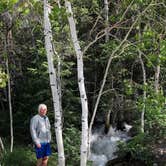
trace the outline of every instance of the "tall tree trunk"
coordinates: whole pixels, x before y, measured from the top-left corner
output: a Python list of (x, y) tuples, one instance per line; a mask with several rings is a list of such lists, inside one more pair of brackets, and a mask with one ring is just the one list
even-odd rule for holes
[[(62, 127), (63, 129), (63, 124), (64, 120), (62, 106), (62, 94), (61, 79), (61, 58), (59, 54), (57, 53), (58, 64), (57, 71), (58, 69), (57, 73), (58, 87), (59, 98), (60, 106), (61, 115), (62, 121)], [(57, 0), (58, 6), (60, 10), (61, 6), (61, 5), (59, 0)], [(59, 16), (60, 18), (61, 20), (61, 15)]]
[(53, 61), (54, 49), (53, 51), (52, 35), (51, 24), (49, 18), (50, 9), (48, 4), (47, 0), (44, 0), (44, 27), (45, 43), (45, 47), (47, 55), (48, 66), (49, 72), (50, 82), (52, 94), (53, 100), (54, 109), (55, 121), (55, 130), (57, 143), (58, 149), (58, 160), (59, 166), (65, 166), (65, 161), (64, 150), (62, 134), (62, 127), (61, 112), (60, 107), (61, 109), (59, 96), (58, 89), (57, 76), (56, 71), (54, 67)]
[[(155, 74), (155, 92), (158, 93), (159, 89), (159, 80), (160, 70), (160, 66), (159, 63), (156, 67)], [(159, 57), (158, 56), (158, 58), (159, 58)]]
[[(141, 66), (142, 70), (143, 82), (143, 106), (141, 114), (141, 129), (142, 133), (144, 133), (145, 123), (144, 118), (145, 120), (145, 111), (146, 103), (145, 105), (146, 99), (146, 83), (147, 85), (146, 80), (146, 71), (144, 63), (142, 58), (142, 54), (140, 50), (138, 50), (139, 55), (139, 59)], [(141, 27), (139, 24), (139, 40), (141, 43)], [(139, 23), (140, 25), (140, 22)]]
[(109, 11), (108, 0), (104, 0), (104, 8), (105, 22), (105, 35), (106, 33), (105, 41), (107, 42), (109, 39), (109, 19), (108, 15)]
[[(144, 87), (143, 94), (143, 106), (141, 114), (141, 130), (144, 134), (144, 119), (145, 109), (146, 95), (146, 88)], [(141, 65), (143, 76), (143, 86), (145, 86), (146, 86), (146, 72), (144, 64), (142, 58), (140, 50), (139, 53), (139, 58)]]
[[(158, 40), (158, 47), (156, 52), (157, 60), (157, 64), (155, 70), (155, 79), (154, 86), (156, 94), (158, 94), (160, 85), (159, 83), (160, 73), (160, 56), (159, 58), (160, 52), (160, 48), (161, 34)], [(157, 3), (157, 0), (155, 0), (155, 3)]]
[[(8, 102), (9, 106), (10, 118), (10, 131), (11, 139), (10, 148), (10, 152), (13, 152), (13, 144), (14, 140), (13, 131), (13, 117), (12, 108), (11, 93), (11, 76), (9, 68), (9, 58), (8, 58), (10, 54), (10, 46), (14, 45), (10, 43), (12, 43), (12, 38), (11, 38), (12, 34), (11, 30), (7, 32), (6, 39), (6, 45), (5, 43), (6, 47), (5, 45), (6, 49), (5, 47), (6, 57), (6, 67), (8, 78)], [(11, 35), (9, 35), (10, 33)]]
[(63, 117), (62, 102), (62, 95), (61, 80), (61, 60), (59, 54), (58, 56), (58, 60), (57, 75), (57, 85), (59, 97), (60, 109), (61, 115), (62, 125), (62, 129), (63, 127)]
[(13, 152), (13, 143), (14, 139), (13, 134), (13, 119), (12, 110), (11, 95), (11, 91), (10, 76), (9, 68), (8, 57), (6, 61), (6, 66), (8, 78), (8, 101), (9, 105), (10, 117), (10, 132), (11, 138), (10, 151)]
[(155, 69), (155, 83), (154, 81), (155, 92), (158, 93), (159, 91), (159, 83), (160, 69), (160, 60), (159, 56), (160, 52), (160, 38), (158, 44), (159, 42), (159, 44), (157, 52), (157, 65)]
[(11, 77), (9, 69), (9, 56), (11, 56), (11, 50), (13, 50), (13, 46), (12, 33), (11, 28), (12, 30), (12, 18), (11, 14), (7, 11), (1, 14), (1, 19), (3, 22), (6, 30), (4, 50), (6, 57), (6, 67), (8, 78), (8, 102), (9, 106), (10, 120), (10, 131), (11, 139), (10, 150), (12, 153), (13, 149), (13, 144), (14, 140), (13, 133), (13, 118), (12, 111), (11, 94)]
[(65, 0), (65, 3), (68, 15), (68, 20), (70, 28), (71, 37), (73, 42), (74, 47), (77, 57), (77, 66), (78, 82), (80, 94), (82, 109), (82, 129), (81, 146), (81, 166), (86, 166), (87, 160), (88, 136), (88, 106), (87, 97), (86, 93), (84, 80), (83, 65), (83, 54), (80, 47), (76, 32), (76, 26), (74, 20), (72, 11), (71, 4), (69, 1)]

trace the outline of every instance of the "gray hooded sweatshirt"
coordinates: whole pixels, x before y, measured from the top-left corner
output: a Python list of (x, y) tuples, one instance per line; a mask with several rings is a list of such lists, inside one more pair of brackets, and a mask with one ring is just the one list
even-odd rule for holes
[(33, 117), (32, 118), (30, 124), (30, 131), (32, 139), (35, 144), (44, 143), (49, 143), (51, 141), (51, 137), (50, 124), (48, 117), (46, 116), (43, 117), (38, 114)]

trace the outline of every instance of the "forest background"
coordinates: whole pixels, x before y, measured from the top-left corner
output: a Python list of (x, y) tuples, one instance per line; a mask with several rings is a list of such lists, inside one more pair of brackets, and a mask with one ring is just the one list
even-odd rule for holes
[[(118, 0), (108, 1), (108, 7), (102, 0), (82, 0), (84, 1), (71, 0), (72, 7), (76, 24), (78, 39), (83, 53), (84, 69), (84, 76), (89, 112), (89, 123), (92, 116), (101, 87), (105, 81), (97, 109), (97, 113), (94, 124), (105, 123), (105, 118), (110, 109), (112, 118), (110, 123), (115, 127), (121, 128), (122, 122), (126, 122), (134, 126), (134, 130), (135, 134), (132, 143), (128, 145), (121, 145), (121, 153), (127, 152), (131, 152), (133, 158), (140, 159), (149, 163), (158, 146), (163, 145), (166, 137), (166, 102), (165, 98), (166, 90), (166, 4), (165, 0), (123, 0), (125, 1)], [(35, 160), (29, 130), (29, 126), (30, 118), (37, 113), (37, 108), (39, 103), (45, 103), (48, 107), (48, 115), (51, 121), (53, 137), (53, 155), (51, 161), (55, 166), (57, 161), (57, 151), (55, 143), (54, 126), (54, 114), (49, 79), (47, 58), (44, 43), (43, 16), (43, 2), (36, 0), (0, 0), (0, 106), (0, 137), (5, 148), (1, 147), (0, 156), (4, 164), (18, 162), (22, 165), (33, 165)], [(79, 165), (80, 156), (81, 124), (81, 105), (77, 80), (77, 60), (74, 48), (72, 43), (65, 5), (63, 1), (58, 1), (50, 0), (51, 12), (50, 17), (52, 28), (54, 51), (54, 64), (60, 75), (63, 129), (63, 136), (65, 151), (67, 165)], [(14, 143), (12, 154), (10, 151), (11, 127), (11, 107), (12, 109), (12, 116)], [(57, 68), (60, 62), (60, 72)]]

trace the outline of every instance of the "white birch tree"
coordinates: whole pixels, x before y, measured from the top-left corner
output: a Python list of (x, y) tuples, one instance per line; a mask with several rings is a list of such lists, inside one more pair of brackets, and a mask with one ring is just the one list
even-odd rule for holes
[(143, 77), (143, 84), (144, 88), (143, 93), (143, 106), (141, 114), (141, 130), (144, 134), (144, 125), (145, 127), (144, 122), (145, 108), (146, 104), (145, 106), (146, 98), (146, 87), (145, 89), (146, 83), (146, 72), (143, 60), (142, 61), (142, 56), (140, 50), (139, 52), (139, 58), (141, 65)]
[(6, 69), (8, 77), (7, 76), (8, 87), (7, 85), (8, 93), (8, 103), (9, 107), (10, 121), (10, 138), (11, 136), (10, 145), (10, 152), (13, 152), (13, 144), (14, 140), (13, 131), (13, 118), (12, 103), (11, 86), (11, 77), (9, 67), (9, 56), (10, 56), (12, 51), (11, 51), (13, 47), (12, 30), (11, 31), (12, 26), (12, 22), (13, 22), (11, 14), (7, 11), (5, 12), (1, 15), (1, 16), (6, 29), (5, 42), (4, 49), (4, 53), (6, 57)]
[(156, 94), (158, 94), (160, 85), (159, 83), (160, 75), (160, 55), (159, 57), (160, 53), (160, 40), (162, 39), (159, 39), (159, 46), (157, 47), (159, 47), (157, 51), (157, 64), (155, 68), (155, 80), (154, 85)]
[(57, 143), (58, 151), (58, 165), (61, 166), (65, 166), (65, 161), (64, 150), (62, 134), (62, 127), (61, 110), (60, 101), (59, 97), (57, 81), (57, 73), (55, 67), (54, 69), (53, 59), (54, 53), (52, 40), (53, 40), (51, 27), (50, 18), (49, 20), (50, 7), (48, 4), (47, 0), (44, 0), (44, 30), (45, 42), (45, 46), (47, 57), (49, 74), (50, 80), (50, 84), (52, 93), (54, 110), (55, 122), (55, 130)]
[[(160, 67), (159, 63), (156, 67), (155, 72), (155, 84), (154, 82), (155, 86), (155, 92), (158, 93), (159, 91), (159, 81), (160, 71)], [(159, 58), (159, 57), (158, 56), (158, 58)]]
[(108, 18), (109, 14), (108, 16), (109, 12), (108, 0), (104, 0), (104, 8), (105, 22), (105, 41), (107, 42), (109, 39), (109, 16)]
[(87, 161), (88, 143), (88, 105), (86, 92), (85, 87), (84, 79), (83, 64), (83, 53), (81, 50), (81, 48), (78, 39), (76, 31), (76, 27), (71, 6), (71, 4), (69, 1), (65, 0), (65, 4), (68, 15), (68, 20), (70, 28), (71, 37), (74, 47), (77, 57), (77, 70), (78, 82), (80, 94), (82, 110), (82, 128), (81, 145), (81, 158), (80, 165), (82, 166), (86, 166)]
[[(62, 102), (62, 94), (61, 79), (61, 58), (59, 54), (57, 53), (56, 52), (57, 56), (58, 63), (57, 67), (58, 65), (57, 70), (57, 76), (58, 86), (57, 84), (58, 88), (59, 98), (60, 102), (59, 100), (60, 104), (60, 108), (62, 121), (62, 129), (63, 127), (63, 122), (64, 118), (63, 117)], [(57, 0), (57, 3), (60, 10), (61, 6), (61, 5), (59, 0)]]
[(10, 148), (10, 152), (13, 152), (13, 144), (14, 140), (13, 133), (13, 117), (12, 113), (13, 115), (12, 110), (11, 95), (11, 90), (10, 77), (9, 66), (8, 62), (8, 58), (7, 57), (6, 64), (8, 79), (8, 101), (9, 105), (10, 119), (10, 129), (11, 141)]

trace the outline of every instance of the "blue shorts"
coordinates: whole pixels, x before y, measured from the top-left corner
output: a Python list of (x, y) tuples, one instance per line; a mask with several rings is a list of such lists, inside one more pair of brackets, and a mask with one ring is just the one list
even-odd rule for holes
[(47, 157), (45, 156), (50, 156), (51, 154), (51, 150), (50, 143), (41, 143), (41, 148), (38, 148), (35, 144), (35, 148), (36, 154), (37, 159)]

